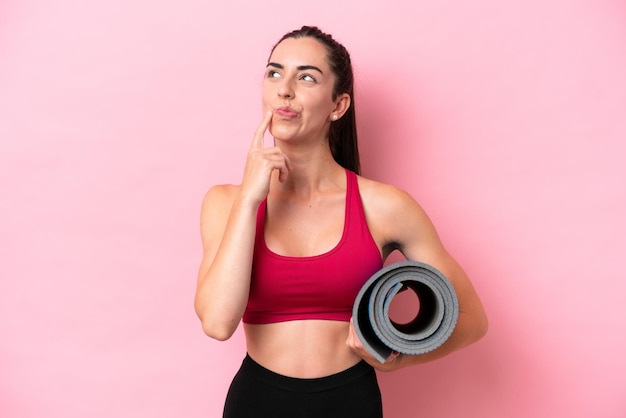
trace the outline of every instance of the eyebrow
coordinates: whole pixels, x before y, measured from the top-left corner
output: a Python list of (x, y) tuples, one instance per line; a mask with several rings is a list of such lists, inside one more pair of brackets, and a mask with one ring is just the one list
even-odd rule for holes
[[(323, 75), (323, 73), (321, 69), (315, 66), (311, 65), (303, 65), (296, 67), (298, 71), (310, 70), (314, 70), (319, 72), (319, 73)], [(271, 66), (280, 69), (284, 69), (284, 65), (272, 62), (270, 62), (265, 66), (267, 67)]]

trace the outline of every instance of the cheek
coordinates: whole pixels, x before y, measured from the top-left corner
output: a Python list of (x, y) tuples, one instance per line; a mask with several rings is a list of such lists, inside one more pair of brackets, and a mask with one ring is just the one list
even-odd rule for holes
[(264, 89), (262, 90), (261, 99), (261, 103), (263, 112), (265, 112), (270, 109), (271, 109), (271, 106), (266, 89)]
[(320, 123), (324, 123), (330, 115), (334, 107), (333, 103), (325, 100), (319, 100), (314, 105), (309, 108), (311, 111), (311, 117), (315, 119)]
[(261, 99), (264, 110), (268, 110), (272, 108), (276, 95), (275, 87), (266, 81), (264, 81), (262, 85), (261, 92)]

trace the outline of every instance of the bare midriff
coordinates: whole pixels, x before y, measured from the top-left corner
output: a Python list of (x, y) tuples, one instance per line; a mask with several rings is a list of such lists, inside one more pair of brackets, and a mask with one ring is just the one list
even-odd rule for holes
[(359, 362), (360, 358), (346, 345), (349, 327), (349, 322), (343, 321), (315, 320), (308, 319), (267, 324), (243, 324), (247, 342), (247, 351), (251, 358), (264, 367), (281, 375), (299, 378), (315, 378), (327, 376), (347, 369)]

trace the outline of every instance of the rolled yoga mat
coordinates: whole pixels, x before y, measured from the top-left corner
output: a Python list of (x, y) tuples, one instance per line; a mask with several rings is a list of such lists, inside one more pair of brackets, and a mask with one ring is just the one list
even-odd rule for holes
[[(353, 309), (353, 322), (355, 330), (365, 348), (382, 363), (394, 351), (406, 354), (424, 354), (441, 346), (450, 336), (456, 325), (459, 313), (458, 298), (450, 281), (438, 270), (427, 264), (414, 261), (402, 261), (386, 266), (370, 277), (357, 295)], [(389, 308), (394, 297), (402, 290), (411, 289), (417, 296), (419, 301), (419, 309), (415, 318), (406, 324), (394, 323), (389, 316)]]

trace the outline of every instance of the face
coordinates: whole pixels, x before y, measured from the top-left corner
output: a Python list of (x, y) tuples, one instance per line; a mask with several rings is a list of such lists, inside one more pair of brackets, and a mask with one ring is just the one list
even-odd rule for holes
[(338, 103), (342, 100), (333, 101), (332, 97), (335, 77), (326, 61), (327, 53), (325, 47), (314, 38), (287, 38), (276, 46), (267, 64), (262, 91), (263, 112), (272, 109), (273, 115), (270, 131), (276, 139), (285, 140), (300, 138), (326, 139), (332, 115), (338, 111)]

